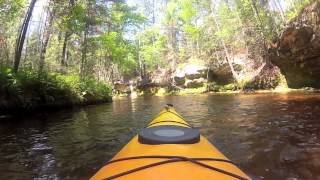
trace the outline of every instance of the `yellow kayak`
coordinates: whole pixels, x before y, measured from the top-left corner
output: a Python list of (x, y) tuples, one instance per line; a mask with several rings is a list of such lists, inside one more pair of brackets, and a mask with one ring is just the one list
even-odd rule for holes
[(90, 179), (93, 180), (110, 179), (129, 180), (204, 180), (210, 179), (221, 180), (250, 179), (249, 177), (227, 158), (204, 137), (200, 135), (199, 130), (191, 127), (174, 109), (170, 104), (155, 117), (147, 127), (142, 129), (134, 138), (103, 167)]

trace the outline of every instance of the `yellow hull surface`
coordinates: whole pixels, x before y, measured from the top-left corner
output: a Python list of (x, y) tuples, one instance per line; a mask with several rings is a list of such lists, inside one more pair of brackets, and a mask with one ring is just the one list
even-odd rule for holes
[[(99, 170), (91, 179), (92, 180), (110, 179), (129, 180), (206, 180), (208, 179), (221, 180), (251, 179), (234, 164), (230, 163), (228, 159), (204, 137), (200, 135), (200, 141), (192, 144), (143, 144), (139, 142), (137, 135), (119, 152), (111, 159), (112, 163), (106, 165)], [(151, 122), (147, 128), (168, 125), (190, 128), (188, 124), (184, 120), (171, 106), (161, 111)], [(167, 163), (162, 163), (165, 161), (174, 161)], [(131, 158), (133, 157), (144, 157), (142, 158)], [(218, 159), (216, 160), (205, 160), (207, 159)], [(197, 162), (201, 162), (200, 166)], [(125, 158), (126, 160), (120, 160)], [(116, 175), (124, 174), (120, 176)], [(129, 173), (128, 171), (133, 171)]]

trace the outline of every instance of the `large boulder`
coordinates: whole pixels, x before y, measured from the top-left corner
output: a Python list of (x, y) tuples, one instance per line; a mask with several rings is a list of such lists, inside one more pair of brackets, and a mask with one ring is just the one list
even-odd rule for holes
[(161, 87), (169, 86), (170, 84), (170, 78), (171, 72), (170, 70), (162, 69), (158, 69), (148, 74), (142, 79), (137, 83), (139, 89), (144, 89), (148, 88)]
[(186, 80), (185, 74), (186, 75), (184, 71), (183, 70), (179, 70), (179, 69), (175, 72), (174, 76), (174, 80), (176, 85), (179, 86), (183, 86), (185, 84)]
[(309, 87), (320, 88), (320, 30), (319, 32), (320, 24), (318, 20), (320, 17), (320, 3), (316, 1), (309, 6), (303, 9), (297, 17), (292, 21), (288, 25), (281, 35), (281, 37), (272, 44), (269, 49), (269, 57), (273, 64), (277, 65), (280, 69), (282, 73), (286, 78), (289, 87), (294, 88)]
[(218, 84), (222, 85), (229, 84), (234, 82), (234, 79), (231, 71), (229, 65), (225, 63), (225, 64), (215, 67), (214, 66), (210, 72), (209, 70), (209, 77), (211, 77), (212, 78), (208, 80), (210, 80), (216, 82)]
[(160, 68), (151, 73), (150, 80), (151, 78), (151, 83), (155, 86), (159, 87), (168, 86), (170, 83), (170, 76), (171, 72), (166, 69), (162, 69)]
[(281, 80), (281, 73), (278, 67), (270, 63), (267, 63), (261, 71), (259, 75), (254, 78), (245, 85), (244, 89), (269, 89), (276, 88), (279, 84)]
[(189, 88), (196, 88), (202, 86), (203, 86), (205, 80), (206, 83), (207, 79), (207, 76), (208, 68), (198, 64), (190, 63), (188, 64), (180, 64), (180, 67), (177, 68), (172, 76), (176, 86), (184, 87)]
[[(184, 64), (180, 64), (178, 68), (175, 71), (173, 75), (173, 78), (176, 86), (181, 86), (187, 87), (190, 86), (186, 84), (194, 83), (192, 82), (196, 83), (198, 82), (193, 80), (203, 81), (201, 80), (206, 79), (207, 79), (207, 76), (208, 68), (202, 65), (191, 63), (188, 63)], [(191, 86), (193, 86), (194, 85), (190, 85)]]
[(185, 77), (190, 80), (198, 79), (201, 78), (206, 78), (207, 76), (207, 70), (208, 70), (205, 66), (193, 64), (187, 64), (183, 69), (183, 70), (185, 73)]
[(124, 93), (130, 93), (130, 88), (129, 84), (126, 83), (122, 81), (115, 81), (114, 84), (114, 91), (119, 94)]

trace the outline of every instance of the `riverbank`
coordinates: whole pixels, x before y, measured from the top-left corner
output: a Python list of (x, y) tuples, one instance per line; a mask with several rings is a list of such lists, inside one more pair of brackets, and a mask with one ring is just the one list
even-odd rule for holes
[[(173, 91), (168, 91), (168, 88), (158, 88), (146, 91), (142, 91), (134, 92), (130, 94), (119, 94), (113, 96), (116, 98), (121, 97), (125, 97), (129, 96), (133, 98), (141, 96), (155, 96), (159, 97), (166, 96), (184, 96), (188, 95), (207, 94), (254, 94), (275, 93), (292, 93), (296, 92), (301, 93), (320, 93), (320, 89), (316, 89), (308, 87), (305, 88), (295, 89), (280, 86), (273, 89), (257, 89), (235, 90), (231, 89), (233, 88), (229, 88), (213, 91), (207, 89), (209, 88), (206, 87), (194, 88), (181, 89)], [(229, 87), (233, 87), (230, 84)]]
[(13, 73), (11, 69), (5, 69), (0, 71), (0, 115), (9, 113), (26, 112), (41, 110), (59, 109), (64, 107), (81, 106), (85, 105), (103, 103), (112, 101), (112, 90), (110, 86), (98, 81), (91, 77), (81, 78), (77, 75), (65, 75), (57, 73), (39, 73), (32, 71), (21, 71), (18, 73)]

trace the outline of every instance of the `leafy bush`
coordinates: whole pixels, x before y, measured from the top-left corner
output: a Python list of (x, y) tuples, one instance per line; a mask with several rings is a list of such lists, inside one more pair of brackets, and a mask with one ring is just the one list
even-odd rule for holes
[(112, 90), (110, 86), (102, 82), (100, 82), (96, 80), (92, 77), (80, 78), (79, 76), (75, 75), (64, 75), (58, 74), (60, 75), (56, 75), (56, 79), (59, 80), (61, 88), (65, 88), (69, 89), (80, 97), (81, 97), (85, 94), (90, 94), (94, 96), (96, 96), (100, 98), (107, 98), (111, 96), (111, 94)]
[(236, 84), (232, 83), (224, 85), (219, 85), (215, 82), (211, 82), (207, 84), (206, 89), (207, 87), (207, 92), (211, 92), (209, 91), (215, 92), (219, 92), (234, 91), (238, 89), (238, 86)]
[(39, 74), (33, 71), (21, 71), (16, 74), (10, 69), (2, 69), (0, 72), (0, 108), (20, 107), (29, 109), (30, 108), (35, 108), (41, 106), (51, 106), (49, 105), (57, 106), (77, 104), (110, 99), (112, 90), (110, 86), (102, 82), (97, 81), (93, 77), (81, 78), (76, 75), (65, 75), (54, 73), (45, 73)]

